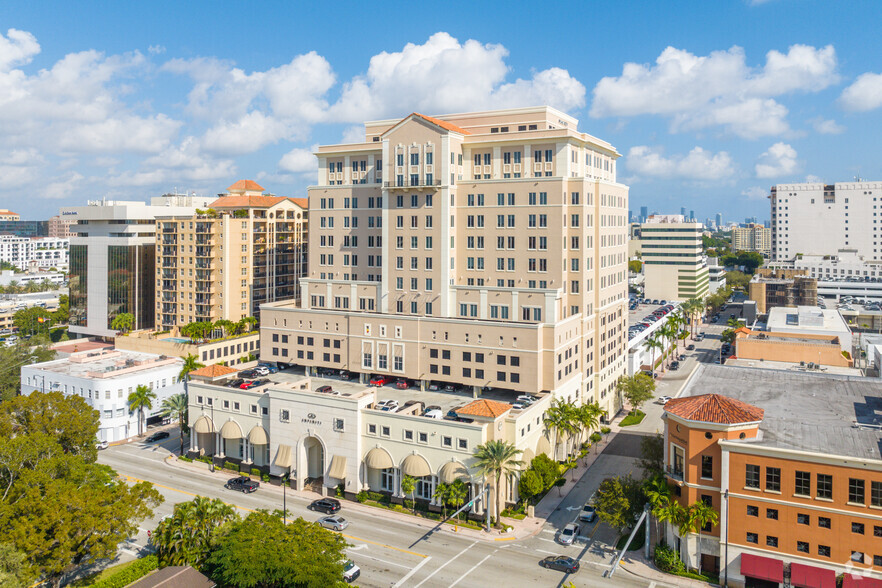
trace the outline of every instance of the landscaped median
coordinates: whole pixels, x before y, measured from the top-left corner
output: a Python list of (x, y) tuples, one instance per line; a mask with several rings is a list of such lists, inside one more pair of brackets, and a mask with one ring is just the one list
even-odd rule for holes
[[(443, 514), (429, 511), (427, 503), (418, 501), (413, 509), (400, 504), (395, 504), (391, 502), (391, 497), (385, 494), (381, 493), (366, 491), (358, 492), (356, 499), (359, 503), (378, 508), (384, 509), (425, 519), (440, 522)], [(446, 521), (446, 524), (454, 527), (458, 526), (480, 531), (484, 526), (475, 521), (457, 518)]]
[(621, 421), (620, 426), (623, 427), (631, 426), (639, 424), (645, 418), (645, 413), (639, 410), (633, 410)]

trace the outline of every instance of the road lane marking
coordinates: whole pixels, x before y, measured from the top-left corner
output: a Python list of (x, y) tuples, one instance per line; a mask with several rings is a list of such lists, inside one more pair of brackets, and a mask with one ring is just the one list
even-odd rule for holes
[(433, 558), (429, 557), (426, 557), (406, 575), (403, 578), (393, 585), (393, 588), (397, 588), (401, 586), (411, 577), (424, 565), (429, 562)]
[[(426, 555), (389, 545), (353, 536), (340, 534), (351, 539), (384, 547), (401, 552), (417, 556), (423, 558), (429, 557)], [(157, 487), (195, 497), (201, 495), (156, 483), (150, 482)], [(255, 511), (246, 507), (244, 507), (231, 503), (223, 502), (228, 505), (250, 513)], [(142, 480), (131, 476), (125, 476), (127, 480), (138, 482), (146, 482), (146, 480)]]
[(448, 588), (453, 588), (463, 579), (467, 576), (479, 566), (492, 556), (498, 551), (498, 549), (484, 557), (481, 561), (477, 563), (464, 573), (454, 582)]
[(451, 563), (464, 553), (469, 550), (475, 545), (479, 542), (476, 540), (470, 545), (465, 548), (450, 559), (448, 560), (436, 569), (428, 576), (415, 586), (414, 588), (418, 588), (446, 566)]
[(350, 554), (354, 559), (358, 559), (365, 558), (374, 560), (382, 563), (388, 565), (399, 567), (406, 569), (411, 569), (411, 566), (393, 562), (359, 552), (354, 554), (350, 553)]

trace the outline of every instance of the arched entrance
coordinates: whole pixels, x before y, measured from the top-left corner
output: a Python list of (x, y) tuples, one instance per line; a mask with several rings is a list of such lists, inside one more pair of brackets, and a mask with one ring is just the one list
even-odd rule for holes
[(311, 480), (315, 480), (323, 477), (325, 466), (324, 460), (325, 460), (323, 445), (319, 439), (311, 436), (306, 438), (303, 443), (306, 461), (305, 476)]

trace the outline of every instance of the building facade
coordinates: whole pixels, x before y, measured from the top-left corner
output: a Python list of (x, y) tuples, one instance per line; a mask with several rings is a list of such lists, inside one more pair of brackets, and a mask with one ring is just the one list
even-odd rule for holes
[(0, 234), (5, 234), (23, 237), (44, 237), (49, 236), (48, 225), (48, 221), (33, 221), (11, 220), (0, 220)]
[(0, 260), (22, 269), (48, 269), (53, 268), (63, 271), (67, 270), (69, 263), (69, 240), (65, 238), (45, 237), (20, 237), (9, 235), (0, 235)]
[(155, 330), (178, 332), (181, 326), (194, 322), (237, 321), (245, 317), (258, 315), (261, 303), (295, 298), (299, 295), (298, 280), (306, 275), (307, 217), (306, 200), (263, 195), (264, 189), (252, 181), (242, 180), (233, 185), (206, 209), (183, 214), (157, 214), (158, 228), (156, 243), (156, 278)]
[(118, 314), (131, 313), (134, 317), (134, 329), (149, 329), (155, 326), (155, 293), (156, 217), (160, 214), (194, 215), (197, 207), (204, 207), (212, 200), (195, 196), (171, 194), (152, 199), (150, 204), (134, 201), (90, 201), (87, 206), (62, 208), (62, 216), (76, 217), (75, 233), (70, 242), (70, 333), (79, 336), (113, 337), (116, 333), (109, 325)]
[(700, 367), (682, 394), (664, 406), (666, 476), (679, 503), (686, 507), (702, 500), (719, 514), (719, 523), (701, 530), (701, 544), (697, 532), (681, 534), (667, 524), (667, 542), (676, 547), (687, 566), (720, 574), (721, 583), (731, 586), (783, 586), (786, 572), (791, 586), (836, 586), (836, 576), (845, 574), (843, 586), (876, 585), (882, 578), (882, 468), (875, 412), (878, 402), (877, 381), (873, 379), (706, 365)]
[(641, 249), (645, 282), (644, 298), (684, 301), (691, 298), (707, 296), (709, 289), (709, 278), (707, 265), (703, 255), (702, 238), (703, 229), (701, 224), (688, 222), (680, 215), (651, 215), (640, 229)]
[(818, 303), (818, 280), (804, 275), (804, 270), (771, 270), (764, 268), (760, 268), (748, 284), (748, 297), (757, 303), (757, 311), (762, 314), (769, 312), (772, 308), (781, 307), (814, 306)]
[(48, 221), (48, 236), (63, 239), (69, 239), (73, 234), (71, 227), (76, 224), (76, 217), (72, 215), (58, 215), (51, 217)]
[(882, 212), (882, 182), (859, 182), (836, 183), (831, 185), (809, 183), (799, 184), (779, 184), (771, 188), (771, 200), (772, 260), (783, 261), (799, 255), (832, 255), (841, 249), (854, 249), (867, 260), (882, 260), (882, 228), (880, 224)]
[(128, 397), (138, 385), (146, 385), (156, 394), (152, 409), (145, 409), (142, 424), (157, 419), (164, 399), (184, 392), (184, 384), (177, 379), (184, 364), (180, 358), (111, 349), (99, 351), (73, 353), (68, 357), (47, 362), (23, 366), (21, 370), (21, 390), (23, 395), (38, 392), (56, 391), (69, 395), (78, 395), (91, 407), (98, 411), (100, 416), (98, 440), (111, 442), (124, 441), (138, 434), (140, 413), (129, 409)]
[(4, 209), (0, 210), (0, 221), (20, 221), (20, 215), (11, 211)]
[(771, 252), (771, 229), (755, 223), (752, 223), (745, 227), (734, 227), (732, 234), (732, 246), (735, 251), (746, 251), (759, 252), (765, 256), (769, 256)]
[(477, 391), (489, 387), (524, 392), (553, 391), (584, 402), (597, 401), (613, 415), (622, 404), (615, 394), (615, 382), (625, 369), (627, 278), (627, 187), (615, 182), (615, 161), (619, 155), (611, 145), (577, 130), (577, 120), (549, 107), (431, 117), (413, 114), (403, 119), (367, 123), (364, 143), (319, 147), (319, 184), (310, 188), (309, 273), (301, 282), (300, 301), (263, 305), (261, 325), (262, 359), (302, 365), (310, 369), (341, 368), (362, 374), (381, 373), (428, 383), (434, 380), (466, 385)]

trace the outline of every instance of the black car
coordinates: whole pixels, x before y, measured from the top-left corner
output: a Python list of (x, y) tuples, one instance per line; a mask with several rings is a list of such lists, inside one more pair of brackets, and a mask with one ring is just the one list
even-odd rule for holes
[(679, 370), (680, 365), (679, 361), (672, 361), (669, 367), (671, 369), (669, 370), (676, 371), (678, 368)]
[(253, 379), (259, 377), (259, 374), (255, 371), (251, 369), (247, 369), (241, 371), (237, 374), (239, 378), (248, 379)]
[(576, 573), (580, 568), (580, 563), (573, 558), (566, 556), (548, 556), (539, 562), (539, 565), (546, 568), (569, 573)]
[(240, 387), (245, 381), (245, 380), (237, 378), (228, 383), (228, 386), (234, 388), (240, 388)]
[(312, 502), (308, 507), (309, 510), (323, 512), (326, 514), (333, 514), (341, 510), (341, 505), (338, 500), (331, 498), (324, 498)]
[(232, 478), (225, 484), (225, 488), (233, 490), (241, 491), (244, 493), (252, 493), (256, 491), (260, 483), (247, 477), (243, 476), (242, 477)]
[(147, 437), (146, 442), (150, 443), (171, 437), (170, 436), (169, 432), (165, 431), (159, 431)]
[(339, 376), (341, 380), (347, 381), (355, 379), (356, 375), (348, 371), (341, 371)]

